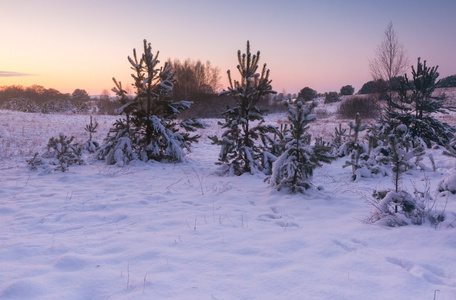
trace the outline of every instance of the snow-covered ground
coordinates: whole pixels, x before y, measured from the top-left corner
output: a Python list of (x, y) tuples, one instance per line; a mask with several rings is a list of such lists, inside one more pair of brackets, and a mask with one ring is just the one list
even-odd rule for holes
[[(42, 153), (50, 137), (57, 137), (60, 131), (82, 142), (89, 138), (83, 127), (89, 122), (89, 116), (45, 115), (0, 111), (0, 299), (372, 299), (423, 299), (456, 300), (456, 196), (437, 197), (436, 188), (440, 180), (456, 173), (455, 159), (443, 156), (440, 150), (432, 150), (436, 165), (436, 172), (413, 172), (403, 177), (404, 189), (410, 192), (429, 190), (434, 198), (433, 209), (446, 211), (446, 220), (435, 228), (427, 221), (424, 225), (388, 228), (366, 222), (370, 215), (373, 189), (392, 188), (391, 177), (380, 177), (350, 181), (351, 169), (342, 167), (344, 158), (315, 171), (314, 183), (325, 189), (305, 194), (291, 195), (270, 189), (260, 175), (245, 175), (238, 177), (221, 177), (216, 174), (218, 147), (210, 144), (207, 135), (221, 132), (214, 120), (208, 120), (212, 127), (203, 131), (203, 137), (188, 156), (188, 162), (179, 164), (149, 163), (135, 162), (123, 168), (107, 166), (102, 162), (88, 159), (87, 165), (69, 167), (69, 171), (47, 174), (39, 171), (30, 171), (25, 161), (36, 151)], [(101, 142), (115, 117), (95, 116), (100, 125), (94, 139)], [(330, 135), (337, 121), (324, 120), (312, 128), (314, 135)]]

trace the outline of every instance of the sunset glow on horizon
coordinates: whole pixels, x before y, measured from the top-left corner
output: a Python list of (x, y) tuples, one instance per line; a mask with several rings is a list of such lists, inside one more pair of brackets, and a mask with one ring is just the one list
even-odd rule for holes
[(368, 66), (378, 44), (382, 41), (385, 28), (391, 20), (400, 41), (408, 51), (411, 64), (416, 64), (417, 56), (427, 61), (429, 66), (439, 65), (440, 78), (456, 74), (456, 60), (454, 56), (456, 41), (454, 37), (456, 1), (301, 1), (212, 1), (157, 1), (135, 0), (127, 2), (119, 0), (107, 1), (59, 1), (55, 0), (23, 1), (3, 0), (0, 15), (0, 24), (3, 29), (0, 35), (0, 86), (15, 85), (30, 86), (35, 84), (69, 93), (77, 89), (84, 89), (91, 94), (98, 94), (113, 87), (112, 76), (126, 84), (131, 83), (131, 71), (127, 58), (135, 47), (140, 53), (143, 39), (147, 39), (152, 45), (154, 52), (159, 50), (161, 61), (172, 59), (209, 61), (220, 68), (222, 89), (227, 87), (226, 70), (235, 70), (237, 63), (236, 50), (245, 51), (246, 40), (250, 40), (252, 52), (261, 51), (260, 64), (267, 63), (273, 88), (279, 92), (297, 93), (302, 88), (308, 86), (320, 92), (339, 91), (342, 86), (350, 84), (358, 91), (365, 82), (371, 80)]

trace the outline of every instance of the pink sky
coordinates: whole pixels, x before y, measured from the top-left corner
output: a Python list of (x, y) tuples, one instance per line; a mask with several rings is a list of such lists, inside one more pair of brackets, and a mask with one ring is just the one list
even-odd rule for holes
[(337, 91), (344, 85), (351, 84), (358, 91), (365, 82), (371, 80), (368, 65), (388, 23), (392, 21), (400, 40), (408, 51), (412, 62), (419, 56), (427, 60), (429, 66), (439, 65), (441, 78), (456, 73), (456, 61), (454, 51), (456, 44), (454, 37), (456, 2), (452, 1), (280, 1), (175, 1), (117, 0), (63, 1), (55, 0), (27, 1), (3, 0), (0, 12), (0, 41), (0, 85), (28, 85), (37, 84), (71, 93), (76, 88), (86, 89), (90, 94), (99, 94), (105, 89), (110, 90), (113, 86), (111, 78), (115, 77), (125, 83), (130, 82), (130, 71), (127, 59), (133, 48), (141, 48), (143, 39), (147, 39), (160, 54), (162, 61), (170, 58), (207, 60), (221, 69), (222, 85), (226, 86), (226, 69), (236, 70), (236, 53), (238, 49), (244, 50), (246, 41), (250, 39), (252, 51), (260, 50), (262, 57), (260, 63), (267, 63), (270, 69), (273, 88), (280, 92), (296, 93), (306, 85), (320, 92)]

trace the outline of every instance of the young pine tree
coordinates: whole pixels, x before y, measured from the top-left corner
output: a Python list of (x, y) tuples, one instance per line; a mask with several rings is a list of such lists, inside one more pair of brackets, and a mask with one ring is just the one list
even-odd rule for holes
[(93, 153), (97, 151), (97, 150), (100, 146), (98, 142), (93, 140), (92, 139), (92, 134), (96, 133), (96, 129), (98, 126), (98, 122), (93, 122), (92, 116), (90, 116), (90, 123), (86, 125), (85, 130), (86, 131), (89, 133), (89, 140), (84, 143), (82, 147), (82, 149), (88, 151), (89, 153)]
[(345, 162), (343, 167), (352, 166), (352, 180), (358, 179), (362, 174), (361, 169), (366, 166), (366, 162), (368, 158), (368, 147), (359, 139), (360, 132), (364, 131), (367, 127), (367, 124), (362, 124), (360, 115), (357, 113), (355, 118), (355, 122), (349, 122), (350, 133), (348, 134), (349, 139), (344, 143), (343, 143), (339, 149), (338, 154), (340, 157), (348, 155), (350, 156), (350, 160)]
[[(186, 149), (189, 152), (191, 143), (197, 141), (198, 135), (192, 136), (188, 133), (204, 126), (201, 122), (196, 120), (190, 120), (179, 122), (175, 119), (182, 110), (189, 108), (192, 102), (186, 101), (174, 101), (168, 96), (172, 90), (175, 82), (174, 73), (167, 62), (159, 68), (158, 52), (153, 54), (151, 44), (144, 40), (144, 53), (139, 57), (133, 48), (133, 57), (127, 57), (134, 72), (132, 76), (134, 80), (133, 86), (136, 90), (136, 96), (132, 99), (128, 98), (120, 83), (113, 79), (116, 86), (113, 90), (125, 104), (120, 108), (119, 113), (124, 113), (127, 118), (118, 120), (114, 125), (114, 129), (107, 138), (107, 143), (103, 150), (101, 157), (106, 159), (108, 164), (117, 163), (121, 165), (131, 159), (138, 158), (144, 161), (151, 160), (164, 161), (183, 161)], [(183, 128), (185, 132), (179, 131), (179, 127)]]
[(101, 160), (105, 160), (108, 165), (117, 164), (118, 166), (122, 166), (132, 160), (138, 158), (136, 152), (134, 154), (131, 137), (131, 129), (130, 124), (131, 114), (134, 108), (134, 102), (128, 95), (127, 91), (122, 87), (122, 83), (116, 81), (114, 77), (113, 80), (116, 87), (112, 89), (119, 98), (121, 106), (118, 110), (119, 115), (124, 115), (124, 118), (120, 118), (115, 121), (112, 128), (111, 127), (103, 144), (96, 153), (97, 158)]
[(414, 197), (402, 189), (401, 185), (402, 181), (402, 174), (414, 166), (413, 159), (416, 164), (424, 153), (424, 146), (419, 144), (417, 140), (412, 137), (404, 124), (400, 124), (394, 129), (389, 136), (390, 161), (392, 169), (392, 177), (394, 186), (394, 190), (386, 192), (384, 196), (379, 193), (377, 194), (379, 202), (375, 206), (372, 211), (372, 220), (375, 222), (381, 222), (388, 226), (401, 226), (406, 225), (410, 222), (417, 225), (422, 224), (425, 212), (425, 205), (421, 200)]
[(409, 129), (412, 137), (420, 137), (429, 148), (432, 142), (442, 145), (446, 145), (451, 139), (456, 131), (456, 128), (440, 121), (432, 116), (436, 113), (442, 113), (446, 114), (450, 111), (456, 110), (456, 107), (445, 106), (443, 97), (434, 96), (433, 93), (438, 83), (437, 79), (440, 74), (437, 72), (438, 66), (430, 68), (426, 66), (426, 60), (422, 64), (419, 57), (416, 69), (412, 66), (412, 80), (408, 79), (407, 74), (400, 80), (399, 101), (396, 103), (390, 103), (389, 119), (394, 123), (390, 128), (394, 128), (399, 124), (405, 124)]
[[(258, 171), (267, 170), (266, 166), (270, 164), (275, 158), (266, 144), (272, 141), (268, 136), (269, 133), (276, 133), (276, 128), (272, 126), (267, 126), (263, 124), (264, 120), (263, 115), (257, 105), (261, 97), (270, 94), (275, 94), (276, 92), (272, 90), (271, 83), (269, 79), (269, 71), (264, 63), (261, 73), (257, 72), (259, 66), (260, 52), (253, 54), (250, 51), (250, 45), (248, 40), (247, 45), (246, 53), (241, 54), (240, 49), (237, 54), (239, 63), (237, 67), (241, 77), (240, 81), (232, 80), (230, 69), (227, 73), (230, 85), (227, 90), (222, 92), (220, 95), (228, 95), (236, 98), (236, 106), (232, 108), (228, 108), (223, 114), (225, 122), (219, 123), (223, 129), (226, 129), (221, 138), (214, 136), (210, 137), (213, 143), (221, 146), (218, 163), (227, 167), (227, 172), (231, 175), (240, 175), (244, 173), (254, 173)], [(257, 143), (261, 140), (261, 144)], [(251, 124), (255, 122), (256, 125)]]
[(290, 134), (285, 137), (285, 150), (277, 159), (273, 164), (272, 174), (269, 181), (271, 186), (279, 190), (285, 187), (292, 193), (303, 192), (312, 186), (312, 178), (314, 169), (322, 166), (321, 163), (330, 163), (334, 158), (330, 153), (331, 148), (322, 144), (310, 145), (309, 138), (307, 131), (309, 127), (308, 124), (316, 119), (316, 115), (312, 114), (312, 110), (316, 107), (317, 103), (313, 102), (308, 106), (304, 106), (302, 102), (298, 101), (296, 105), (283, 101), (288, 111), (288, 119), (290, 123)]
[(84, 163), (82, 156), (82, 151), (81, 147), (77, 144), (73, 143), (74, 136), (69, 138), (62, 133), (61, 132), (57, 138), (51, 137), (49, 141), (48, 140), (47, 150), (43, 157), (49, 159), (49, 165), (59, 165), (54, 169), (64, 172), (68, 170), (70, 165), (78, 164), (80, 165)]
[(422, 157), (425, 153), (425, 147), (418, 138), (413, 138), (406, 126), (402, 124), (395, 128), (389, 136), (390, 159), (393, 175), (393, 181), (396, 193), (400, 190), (400, 186), (402, 174), (408, 170), (417, 167), (422, 159)]

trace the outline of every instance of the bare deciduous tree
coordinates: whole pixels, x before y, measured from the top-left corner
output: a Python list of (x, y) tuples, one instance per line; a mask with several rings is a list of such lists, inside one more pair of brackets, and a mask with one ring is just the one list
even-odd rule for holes
[(103, 89), (103, 92), (102, 90), (100, 97), (99, 95), (99, 99), (104, 100), (109, 100), (110, 98), (110, 94), (108, 90), (107, 89)]
[(369, 66), (371, 74), (374, 80), (383, 80), (388, 82), (395, 77), (402, 76), (407, 70), (409, 63), (408, 55), (402, 43), (400, 43), (397, 35), (394, 30), (392, 22), (390, 22), (387, 27), (384, 33), (384, 40), (377, 46), (375, 59), (369, 61)]
[(176, 58), (173, 62), (169, 58), (168, 63), (176, 73), (177, 82), (176, 83), (172, 93), (174, 98), (179, 98), (194, 101), (201, 97), (204, 94), (214, 94), (219, 90), (220, 72), (219, 68), (211, 65), (210, 61), (203, 63), (199, 60), (195, 61), (188, 59), (182, 62)]

